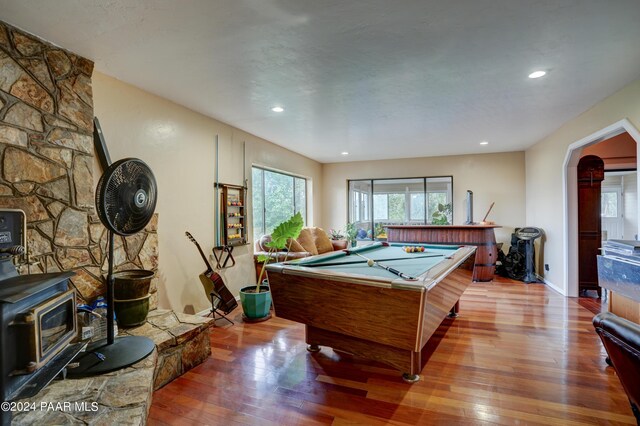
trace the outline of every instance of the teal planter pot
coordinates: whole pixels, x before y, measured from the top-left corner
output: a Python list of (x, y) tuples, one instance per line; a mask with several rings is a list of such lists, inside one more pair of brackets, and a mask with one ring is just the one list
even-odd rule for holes
[(270, 309), (272, 300), (270, 291), (268, 286), (264, 285), (259, 286), (261, 290), (259, 293), (255, 293), (256, 285), (253, 285), (242, 288), (240, 291), (240, 299), (244, 314), (242, 318), (250, 322), (254, 321), (254, 322), (268, 319), (270, 316)]

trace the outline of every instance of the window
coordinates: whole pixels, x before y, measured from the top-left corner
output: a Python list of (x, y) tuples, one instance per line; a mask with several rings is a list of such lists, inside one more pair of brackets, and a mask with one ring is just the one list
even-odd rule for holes
[(451, 201), (452, 197), (452, 177), (441, 177), (349, 180), (349, 205), (348, 220), (355, 225), (357, 232), (357, 239), (382, 239), (386, 237), (384, 225), (395, 224), (412, 224), (451, 223), (452, 219)]
[(609, 190), (603, 189), (601, 195), (601, 217), (612, 218), (618, 217), (618, 196), (619, 192), (615, 190)]
[(424, 193), (410, 193), (410, 221), (423, 221), (425, 217), (425, 197)]
[(378, 220), (388, 220), (388, 215), (389, 217), (388, 210), (389, 212), (388, 205), (388, 194), (373, 194), (374, 206), (374, 217)]
[(306, 179), (256, 167), (252, 167), (252, 196), (253, 218), (253, 236), (255, 240), (266, 234), (270, 234), (277, 225), (299, 211), (306, 223)]

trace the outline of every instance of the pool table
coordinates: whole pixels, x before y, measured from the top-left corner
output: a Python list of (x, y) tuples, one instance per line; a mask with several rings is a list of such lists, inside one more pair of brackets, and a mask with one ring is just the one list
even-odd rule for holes
[[(474, 253), (477, 247), (383, 243), (375, 243), (371, 245), (296, 260), (268, 265), (269, 279), (275, 313), (279, 317), (305, 324), (307, 349), (313, 353), (323, 346), (387, 364), (401, 371), (406, 382), (419, 381), (422, 349), (447, 315), (456, 316), (460, 296), (472, 281), (471, 272), (459, 266)], [(424, 251), (408, 253), (403, 249), (408, 246), (423, 247)], [(404, 274), (404, 278), (383, 268), (386, 266)]]

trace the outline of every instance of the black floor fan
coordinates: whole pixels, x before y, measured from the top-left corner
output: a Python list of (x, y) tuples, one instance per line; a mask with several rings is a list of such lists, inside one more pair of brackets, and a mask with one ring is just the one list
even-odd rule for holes
[(89, 345), (86, 352), (74, 361), (80, 364), (75, 368), (69, 369), (69, 375), (82, 376), (101, 374), (127, 367), (147, 357), (155, 347), (153, 341), (145, 337), (139, 336), (114, 337), (114, 282), (113, 269), (114, 235), (127, 236), (132, 235), (142, 230), (152, 218), (157, 200), (157, 186), (153, 173), (143, 161), (133, 158), (127, 158), (118, 161), (109, 166), (100, 178), (96, 191), (96, 206), (100, 220), (108, 231), (107, 313), (107, 338)]

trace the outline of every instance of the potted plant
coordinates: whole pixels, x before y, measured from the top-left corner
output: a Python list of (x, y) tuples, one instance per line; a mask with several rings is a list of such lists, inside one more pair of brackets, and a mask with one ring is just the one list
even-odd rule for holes
[(261, 321), (269, 318), (269, 312), (271, 304), (271, 295), (267, 280), (262, 281), (265, 274), (267, 264), (278, 257), (276, 253), (287, 248), (284, 260), (286, 261), (292, 240), (297, 239), (304, 225), (302, 216), (299, 212), (277, 226), (271, 234), (271, 241), (264, 244), (268, 249), (268, 254), (258, 256), (258, 261), (262, 262), (262, 267), (256, 285), (245, 287), (240, 290), (240, 298), (245, 320), (254, 321)]
[(432, 225), (449, 225), (450, 223), (452, 211), (452, 203), (443, 204), (439, 203), (436, 211), (432, 215)]
[(331, 240), (343, 240), (345, 239), (345, 235), (343, 234), (341, 230), (337, 229), (329, 229), (328, 234)]
[(350, 222), (348, 222), (346, 226), (346, 231), (345, 231), (348, 244), (349, 247), (353, 247), (356, 245), (357, 231), (357, 230), (354, 223)]

